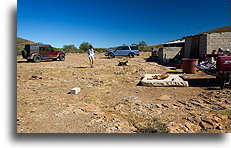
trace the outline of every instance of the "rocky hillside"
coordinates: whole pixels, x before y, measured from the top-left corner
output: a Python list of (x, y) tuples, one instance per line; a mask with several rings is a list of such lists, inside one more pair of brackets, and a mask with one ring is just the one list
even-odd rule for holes
[(17, 54), (20, 55), (21, 53), (21, 52), (26, 44), (33, 44), (36, 42), (31, 41), (21, 38), (17, 37)]

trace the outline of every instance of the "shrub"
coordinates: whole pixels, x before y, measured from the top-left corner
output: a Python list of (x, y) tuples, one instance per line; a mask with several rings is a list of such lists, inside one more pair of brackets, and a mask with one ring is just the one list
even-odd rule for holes
[(83, 42), (79, 47), (81, 49), (85, 51), (86, 51), (91, 47), (89, 46), (93, 46), (91, 44), (87, 42)]
[(17, 49), (17, 56), (23, 55), (22, 54), (22, 49), (18, 48)]
[(96, 48), (94, 49), (96, 52), (103, 53), (105, 52), (109, 49), (106, 48)]
[(139, 128), (135, 127), (137, 128), (137, 133), (169, 133), (169, 130), (166, 124), (161, 122), (159, 122), (157, 118), (153, 118), (151, 122), (147, 124), (149, 126), (145, 127), (137, 127)]

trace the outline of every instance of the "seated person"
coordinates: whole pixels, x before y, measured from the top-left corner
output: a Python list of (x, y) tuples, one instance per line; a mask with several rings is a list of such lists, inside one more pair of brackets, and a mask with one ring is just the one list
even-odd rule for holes
[(225, 49), (227, 50), (223, 52), (223, 55), (226, 56), (231, 56), (231, 54), (229, 50), (230, 49)]

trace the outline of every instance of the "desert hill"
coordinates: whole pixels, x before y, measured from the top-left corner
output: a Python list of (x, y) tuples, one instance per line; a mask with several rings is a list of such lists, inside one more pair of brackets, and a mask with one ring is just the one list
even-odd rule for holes
[(17, 54), (21, 54), (21, 52), (26, 44), (33, 44), (36, 42), (31, 41), (18, 37), (17, 38)]
[(231, 32), (231, 26), (226, 26), (222, 27), (214, 29), (201, 33), (199, 34), (208, 33), (216, 33), (227, 32)]

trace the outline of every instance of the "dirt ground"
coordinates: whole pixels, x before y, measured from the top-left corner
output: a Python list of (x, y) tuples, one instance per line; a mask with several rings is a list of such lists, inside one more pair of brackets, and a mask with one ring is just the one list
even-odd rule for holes
[[(102, 54), (96, 54), (95, 65), (91, 68), (86, 54), (68, 54), (65, 61), (43, 61), (39, 63), (29, 63), (21, 57), (17, 57), (17, 132), (20, 133), (150, 133), (159, 133), (163, 132), (178, 133), (223, 133), (230, 132), (230, 87), (220, 90), (216, 79), (212, 76), (207, 75), (201, 72), (194, 74), (183, 74), (182, 70), (160, 65), (154, 62), (146, 62), (146, 58), (150, 57), (150, 53), (142, 53), (139, 57), (132, 58), (124, 57), (117, 57), (113, 59), (108, 59)], [(189, 87), (147, 87), (138, 85), (144, 74), (161, 74), (166, 73), (183, 75), (189, 83)], [(78, 94), (69, 94), (70, 90), (76, 87), (82, 88)], [(118, 61), (125, 61), (128, 60), (128, 66), (117, 66)]]

